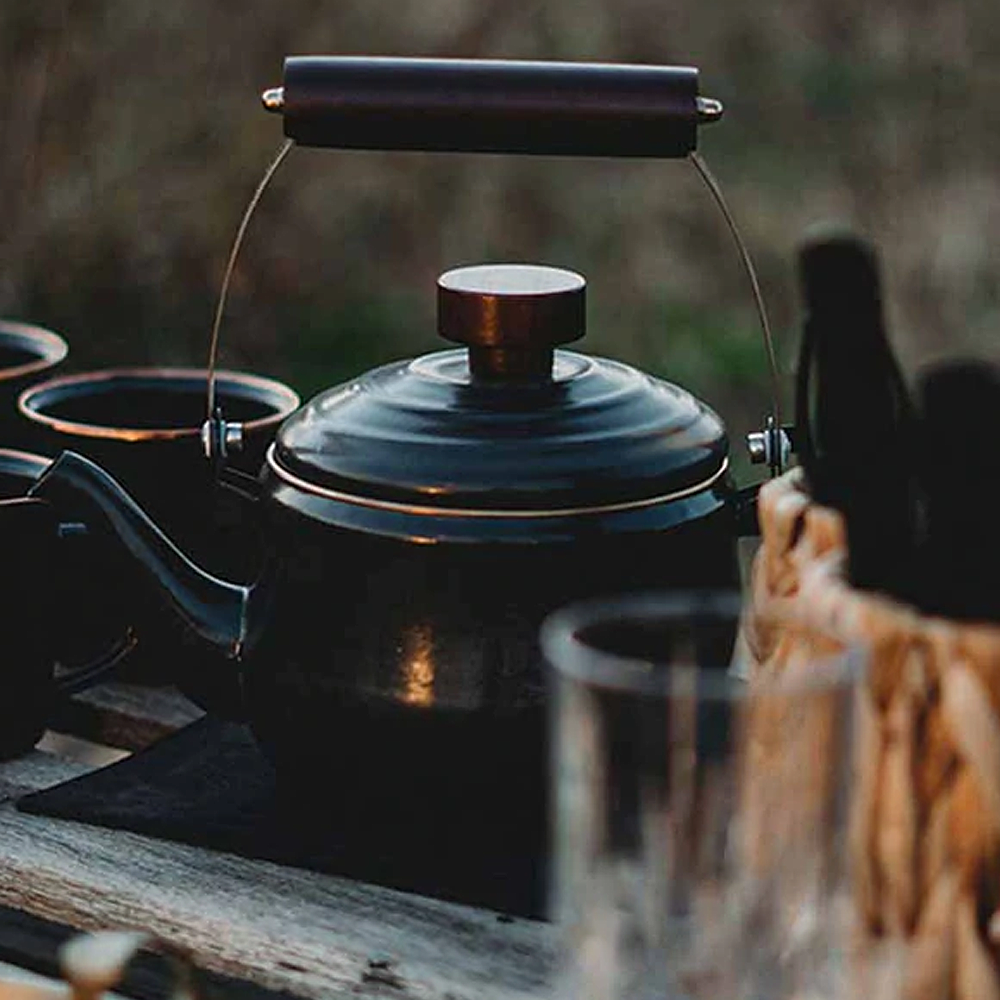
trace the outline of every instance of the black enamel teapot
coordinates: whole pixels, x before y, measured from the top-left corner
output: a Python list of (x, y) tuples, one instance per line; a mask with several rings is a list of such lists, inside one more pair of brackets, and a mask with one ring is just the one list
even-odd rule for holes
[[(567, 601), (637, 589), (736, 587), (740, 499), (730, 477), (727, 434), (718, 415), (683, 389), (618, 362), (563, 349), (584, 334), (586, 281), (571, 270), (529, 265), (486, 265), (449, 270), (437, 284), (440, 335), (462, 346), (382, 367), (319, 394), (284, 422), (256, 479), (228, 475), (222, 451), (239, 434), (217, 414), (204, 434), (225, 481), (245, 493), (261, 521), (269, 552), (254, 583), (230, 583), (197, 566), (162, 533), (111, 477), (82, 455), (62, 453), (31, 492), (53, 500), (70, 488), (101, 510), (102, 526), (148, 586), (133, 589), (170, 606), (183, 626), (185, 651), (176, 657), (185, 689), (201, 695), (227, 677), (260, 743), (285, 776), (317, 771), (341, 792), (424, 796), (434, 788), (455, 799), (504, 796), (534, 823), (545, 778), (545, 684), (536, 634), (545, 615)], [(695, 148), (698, 125), (719, 115), (718, 105), (697, 96), (697, 70), (660, 67), (314, 58), (287, 60), (284, 89), (264, 95), (267, 106), (284, 111), (287, 136), (312, 145), (643, 156), (683, 156)]]

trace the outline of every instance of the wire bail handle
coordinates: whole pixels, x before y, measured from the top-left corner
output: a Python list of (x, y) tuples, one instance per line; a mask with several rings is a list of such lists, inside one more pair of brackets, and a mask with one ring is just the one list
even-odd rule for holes
[(285, 59), (283, 85), (263, 92), (264, 109), (282, 115), (286, 140), (255, 191), (234, 241), (218, 303), (210, 346), (207, 415), (201, 434), (205, 454), (217, 467), (241, 444), (240, 424), (226, 422), (215, 399), (214, 374), (226, 291), (249, 218), (266, 187), (293, 144), (344, 149), (474, 152), (569, 156), (690, 158), (709, 188), (734, 237), (750, 280), (765, 340), (772, 385), (772, 410), (764, 430), (748, 436), (751, 461), (766, 461), (773, 476), (784, 469), (789, 451), (788, 438), (780, 425), (779, 379), (768, 322), (754, 271), (722, 194), (696, 152), (698, 127), (722, 119), (722, 102), (698, 94), (698, 71), (695, 67), (597, 63), (333, 56), (296, 56)]

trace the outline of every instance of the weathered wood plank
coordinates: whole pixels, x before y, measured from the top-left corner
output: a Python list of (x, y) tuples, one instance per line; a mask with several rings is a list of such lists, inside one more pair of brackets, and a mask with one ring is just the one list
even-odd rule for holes
[(172, 687), (151, 687), (115, 683), (96, 686), (58, 705), (50, 724), (52, 730), (86, 738), (96, 743), (128, 750), (139, 750), (201, 717), (205, 713)]
[(0, 903), (83, 929), (125, 926), (146, 929), (189, 950), (201, 967), (307, 997), (372, 997), (390, 994), (403, 1000), (498, 1000), (549, 993), (554, 965), (554, 928), (541, 923), (497, 917), (494, 913), (423, 898), (355, 882), (76, 823), (20, 814), (9, 803), (0, 807)]
[(129, 751), (117, 749), (94, 743), (79, 737), (55, 733), (49, 730), (36, 745), (35, 749), (95, 768), (99, 768), (131, 756)]
[[(40, 979), (50, 982), (64, 978), (59, 959), (61, 946), (79, 932), (72, 928), (0, 906), (0, 982), (6, 979), (31, 982)], [(114, 1000), (119, 995), (145, 1000), (161, 1000), (170, 996), (176, 983), (175, 969), (154, 947), (150, 950), (143, 950), (129, 963), (122, 980), (113, 993), (107, 995), (107, 1000)], [(282, 1000), (293, 995), (267, 990), (255, 984), (198, 969), (195, 979), (199, 994), (210, 1000)]]
[[(549, 926), (340, 879), (82, 824), (19, 814), (10, 803), (0, 806), (0, 903), (80, 929), (119, 926), (142, 927), (188, 949), (199, 967), (272, 989), (309, 997), (394, 996), (402, 1000), (497, 1000), (548, 993), (554, 964), (553, 929)], [(89, 766), (38, 751), (0, 766), (0, 800), (18, 796), (87, 772)]]
[(0, 802), (4, 802), (41, 789), (47, 788), (93, 770), (91, 766), (66, 760), (40, 750), (35, 750), (17, 759), (0, 764)]

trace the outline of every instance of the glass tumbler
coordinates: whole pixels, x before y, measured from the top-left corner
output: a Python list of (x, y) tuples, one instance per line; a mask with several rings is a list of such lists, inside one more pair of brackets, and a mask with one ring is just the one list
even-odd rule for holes
[(845, 995), (851, 912), (846, 860), (853, 694), (863, 659), (856, 649), (796, 665), (795, 673), (747, 683), (728, 669), (741, 604), (734, 594), (690, 593), (667, 595), (633, 595), (572, 605), (551, 615), (542, 628), (542, 648), (553, 669), (553, 873), (550, 894), (552, 917), (564, 930), (564, 963), (559, 980), (560, 1000), (674, 1000), (774, 1000)]

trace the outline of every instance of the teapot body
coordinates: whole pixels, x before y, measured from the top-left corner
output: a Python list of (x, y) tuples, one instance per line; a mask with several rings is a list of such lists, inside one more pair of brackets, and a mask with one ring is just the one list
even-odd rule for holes
[(717, 414), (680, 387), (614, 361), (552, 347), (582, 334), (584, 279), (572, 272), (521, 264), (458, 268), (439, 279), (439, 333), (467, 346), (391, 363), (321, 393), (285, 421), (268, 450), (258, 482), (260, 510), (270, 555), (246, 609), (247, 632), (238, 639), (244, 707), (258, 737), (287, 782), (322, 763), (341, 794), (390, 789), (394, 799), (446, 785), (452, 800), (471, 800), (476, 787), (523, 801), (526, 776), (542, 784), (547, 771), (543, 744), (546, 680), (536, 637), (543, 619), (563, 603), (639, 589), (731, 588), (737, 585), (735, 494), (728, 470), (728, 440)]
[(272, 550), (258, 593), (265, 627), (250, 638), (241, 668), (246, 709), (258, 741), (275, 763), (285, 788), (320, 768), (340, 797), (366, 807), (387, 795), (397, 803), (413, 795), (425, 804), (435, 795), (470, 808), (494, 808), (510, 835), (542, 835), (544, 823), (546, 676), (536, 637), (544, 617), (567, 600), (645, 589), (736, 587), (737, 573), (729, 484), (722, 481), (690, 497), (632, 510), (537, 518), (467, 518), (443, 528), (432, 515), (392, 512), (346, 504), (325, 511), (340, 524), (322, 522), (300, 510), (303, 494), (284, 494), (278, 485), (265, 507)]

